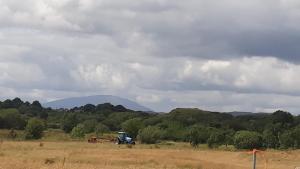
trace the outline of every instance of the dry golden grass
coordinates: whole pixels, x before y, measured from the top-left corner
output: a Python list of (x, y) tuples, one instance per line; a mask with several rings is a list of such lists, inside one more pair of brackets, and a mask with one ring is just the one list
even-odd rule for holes
[[(215, 150), (195, 150), (184, 144), (174, 145), (137, 145), (131, 148), (126, 146), (119, 146), (111, 143), (97, 144), (91, 144), (83, 142), (43, 142), (42, 144), (39, 142), (7, 142), (3, 141), (0, 147), (0, 169), (127, 169), (179, 169), (247, 169), (251, 168), (251, 156), (243, 152), (235, 152)], [(297, 166), (300, 166), (300, 151), (269, 151), (264, 153), (268, 160), (268, 169), (293, 169)], [(263, 157), (258, 157), (258, 169), (264, 169), (264, 162)]]

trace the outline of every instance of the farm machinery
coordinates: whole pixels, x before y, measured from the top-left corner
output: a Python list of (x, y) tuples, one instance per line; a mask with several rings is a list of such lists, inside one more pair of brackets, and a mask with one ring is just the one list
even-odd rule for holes
[(115, 142), (116, 141), (115, 138), (111, 137), (110, 138), (108, 137), (100, 137), (102, 138), (95, 137), (91, 137), (88, 139), (88, 143), (100, 143), (111, 142)]
[(88, 139), (88, 143), (98, 143), (111, 142), (115, 142), (117, 144), (128, 144), (135, 145), (135, 142), (132, 137), (130, 137), (128, 133), (124, 132), (118, 132), (118, 136), (116, 137), (105, 137), (99, 138), (95, 137), (91, 137)]
[(119, 135), (117, 136), (116, 140), (116, 144), (130, 144), (135, 145), (135, 141), (127, 134), (129, 133), (123, 132), (118, 132)]

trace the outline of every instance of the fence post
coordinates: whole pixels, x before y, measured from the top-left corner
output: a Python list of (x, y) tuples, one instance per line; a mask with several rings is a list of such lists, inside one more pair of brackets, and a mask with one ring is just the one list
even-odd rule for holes
[(257, 152), (255, 148), (253, 151), (253, 169), (256, 169), (256, 152)]

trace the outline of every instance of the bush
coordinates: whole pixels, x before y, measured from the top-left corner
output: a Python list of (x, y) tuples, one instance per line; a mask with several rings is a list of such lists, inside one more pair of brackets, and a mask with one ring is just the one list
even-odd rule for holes
[(153, 144), (157, 143), (160, 138), (161, 131), (160, 130), (158, 127), (150, 126), (147, 127), (139, 131), (138, 138), (141, 142), (142, 143), (149, 144)]
[(263, 144), (263, 140), (261, 134), (257, 133), (258, 132), (244, 131), (238, 131), (234, 136), (234, 146), (239, 149), (248, 149), (261, 148)]
[(84, 129), (84, 125), (82, 124), (78, 124), (77, 126), (72, 129), (71, 133), (71, 137), (74, 138), (84, 138), (85, 134)]
[(25, 135), (26, 139), (40, 139), (42, 137), (44, 129), (45, 129), (45, 125), (43, 121), (39, 119), (35, 118), (33, 118), (29, 120), (26, 127), (25, 131)]
[(138, 134), (139, 130), (144, 128), (144, 125), (141, 119), (139, 118), (136, 118), (128, 120), (123, 123), (122, 124), (122, 129), (128, 133), (131, 137), (136, 138)]
[(190, 144), (194, 147), (198, 146), (198, 144), (205, 143), (206, 143), (208, 138), (209, 138), (209, 134), (208, 129), (202, 126), (195, 126), (190, 129), (189, 136), (188, 134)]
[(95, 132), (97, 137), (98, 137), (102, 136), (105, 132), (109, 132), (110, 131), (108, 127), (105, 125), (101, 123), (98, 123), (96, 127), (95, 128)]

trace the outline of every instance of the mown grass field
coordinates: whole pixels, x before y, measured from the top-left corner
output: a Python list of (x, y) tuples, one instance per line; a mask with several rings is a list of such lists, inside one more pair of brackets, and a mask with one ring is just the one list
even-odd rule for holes
[[(63, 141), (65, 142), (52, 141), (40, 142), (42, 141), (30, 142), (1, 141), (0, 146), (0, 169), (128, 169), (126, 168), (135, 169), (247, 169), (251, 168), (251, 156), (245, 152), (237, 151), (211, 150), (204, 148), (193, 149), (188, 144), (180, 143), (153, 145), (138, 145), (131, 147), (124, 145), (120, 146), (112, 143), (102, 143), (92, 144), (84, 142), (79, 142)], [(268, 151), (264, 153), (268, 161), (267, 169), (295, 169), (296, 166), (300, 166), (300, 150), (295, 151)], [(258, 169), (265, 169), (265, 160), (262, 156), (258, 156)]]

